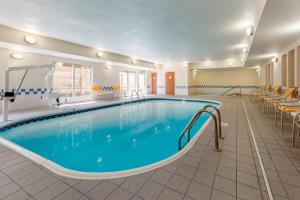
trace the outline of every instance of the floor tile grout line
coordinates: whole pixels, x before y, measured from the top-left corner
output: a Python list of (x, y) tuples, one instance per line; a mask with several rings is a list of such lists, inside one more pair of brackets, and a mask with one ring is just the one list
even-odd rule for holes
[(242, 100), (242, 104), (243, 104), (244, 111), (248, 124), (252, 137), (256, 151), (258, 158), (261, 169), (263, 176), (265, 184), (267, 188), (267, 192), (270, 200), (273, 200), (273, 196), (268, 179), (266, 173), (261, 157), (259, 151), (253, 131), (249, 118), (246, 106), (244, 100)]
[[(282, 152), (283, 151), (285, 155), (290, 161), (298, 172), (299, 174), (300, 172), (300, 171), (296, 166), (293, 160), (293, 159), (290, 158), (287, 154), (286, 150), (282, 147), (284, 145), (282, 145), (278, 142), (278, 138), (276, 137), (273, 136), (275, 135), (270, 134), (274, 139), (280, 148)], [(267, 126), (270, 127), (269, 123)]]
[(235, 122), (235, 135), (236, 139), (235, 144), (236, 158), (235, 162), (236, 166), (235, 175), (236, 173), (236, 200), (237, 200), (238, 196), (237, 198), (238, 194), (237, 195), (238, 191), (237, 185), (238, 173), (237, 175), (238, 168), (238, 158), (237, 154), (238, 155), (237, 151), (238, 143), (238, 138), (237, 134), (238, 130), (237, 126), (238, 120), (237, 115), (238, 117), (238, 110), (236, 105), (236, 109)]
[[(253, 142), (255, 141), (251, 141), (251, 136), (249, 134), (249, 127), (247, 127), (248, 136), (249, 138), (248, 137), (250, 144), (251, 152), (252, 156), (254, 160), (254, 164), (255, 162), (254, 166), (257, 174), (256, 175), (256, 176), (260, 190), (261, 195), (263, 198), (263, 192), (261, 184), (259, 178), (260, 178), (259, 175), (256, 162), (255, 161), (253, 146), (254, 145), (250, 143), (255, 143)], [(247, 124), (246, 119), (243, 120), (245, 120), (245, 124)], [(251, 135), (251, 132), (250, 133)]]
[[(272, 162), (274, 166), (274, 169), (268, 169), (274, 171), (275, 171), (278, 176), (280, 180), (281, 185), (282, 184), (288, 199), (290, 199), (289, 194), (287, 191), (286, 186), (284, 185), (286, 185), (282, 180), (281, 175), (280, 177), (280, 173), (283, 173), (277, 169), (279, 168), (274, 164), (273, 158), (272, 158), (269, 150), (266, 144), (265, 140), (262, 136), (262, 132), (261, 134), (260, 129), (256, 128), (258, 133), (262, 138), (262, 142), (266, 149), (267, 153), (267, 155), (269, 155)], [(255, 125), (257, 126), (257, 123), (254, 117), (254, 121), (253, 119)], [(277, 196), (283, 196), (281, 195), (277, 194), (279, 195)], [(268, 130), (267, 128), (266, 130)]]
[[(207, 146), (210, 146), (212, 140), (212, 136), (211, 135), (208, 142), (207, 142), (205, 150), (200, 160), (199, 164), (196, 169), (199, 169), (198, 168), (199, 166), (204, 159), (205, 162), (204, 156), (206, 152), (208, 152), (207, 148), (210, 148)], [(184, 198), (188, 197), (190, 198), (192, 198), (187, 195), (187, 194), (192, 183), (194, 178), (194, 177), (193, 175), (193, 177), (188, 185), (186, 192), (184, 194)], [(196, 170), (195, 170), (194, 174), (195, 176), (195, 173), (198, 171)], [(174, 173), (176, 173), (177, 169), (176, 170)], [(212, 187), (209, 188), (213, 188), (213, 184)], [(202, 185), (204, 185), (203, 183)]]
[[(12, 182), (9, 184), (13, 183), (17, 185), (17, 186), (21, 188), (19, 189), (25, 192), (27, 195), (28, 196), (35, 200), (37, 198), (34, 198), (34, 196), (30, 194), (30, 193), (25, 190), (25, 188), (24, 188), (20, 185), (13, 179), (9, 176), (5, 174)], [(5, 198), (13, 194), (14, 194), (19, 191), (19, 190), (16, 191), (4, 197)]]

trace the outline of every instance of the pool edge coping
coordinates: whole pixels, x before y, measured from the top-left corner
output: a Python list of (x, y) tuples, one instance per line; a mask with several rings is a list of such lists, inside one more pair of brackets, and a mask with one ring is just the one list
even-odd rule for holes
[[(213, 118), (208, 118), (207, 120), (191, 140), (179, 151), (171, 156), (160, 161), (145, 166), (122, 171), (108, 172), (82, 172), (74, 170), (68, 169), (52, 161), (47, 159), (40, 155), (31, 151), (0, 136), (0, 144), (1, 144), (16, 152), (51, 171), (53, 173), (64, 177), (85, 180), (98, 180), (118, 178), (144, 173), (164, 166), (171, 163), (186, 154), (193, 146), (206, 129), (212, 119)], [(164, 97), (152, 97), (145, 99), (160, 100), (158, 99), (172, 100), (176, 100), (180, 101), (184, 100), (204, 102), (210, 102), (219, 104), (218, 107), (222, 107), (223, 104), (219, 101), (203, 99), (178, 98)], [(37, 116), (29, 118), (14, 121), (8, 124), (0, 125), (0, 129), (7, 126), (10, 126), (17, 123), (28, 120), (34, 120), (35, 118), (39, 118), (66, 113), (73, 112), (71, 111), (66, 111)], [(106, 106), (112, 107), (120, 105), (125, 104), (135, 103), (144, 100), (131, 100), (123, 102), (115, 102), (111, 104), (98, 105), (93, 107), (95, 110), (108, 107)], [(78, 109), (83, 112), (87, 112), (91, 107), (89, 108)]]

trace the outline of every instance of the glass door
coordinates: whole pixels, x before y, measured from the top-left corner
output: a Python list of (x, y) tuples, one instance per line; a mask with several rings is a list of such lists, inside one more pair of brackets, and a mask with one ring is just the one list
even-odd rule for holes
[(138, 86), (140, 90), (141, 90), (144, 95), (146, 91), (145, 78), (145, 73), (139, 73), (139, 85)]
[(136, 89), (136, 74), (133, 72), (120, 72), (120, 84), (121, 90), (127, 95), (125, 96), (130, 96), (132, 91)]

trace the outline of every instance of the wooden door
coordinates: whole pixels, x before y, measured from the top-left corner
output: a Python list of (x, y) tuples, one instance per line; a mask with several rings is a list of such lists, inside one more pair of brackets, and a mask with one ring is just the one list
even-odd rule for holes
[(166, 72), (166, 78), (165, 76), (166, 84), (166, 95), (175, 95), (175, 72)]
[(155, 72), (151, 73), (151, 81), (152, 79), (151, 83), (152, 89), (152, 94), (157, 94), (157, 74), (158, 73)]

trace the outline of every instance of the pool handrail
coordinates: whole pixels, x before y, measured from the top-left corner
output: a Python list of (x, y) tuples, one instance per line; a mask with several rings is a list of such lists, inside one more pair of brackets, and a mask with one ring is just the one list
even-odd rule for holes
[(140, 89), (138, 89), (137, 92), (138, 98), (140, 93), (142, 97), (144, 100), (145, 98), (145, 96), (142, 90)]
[(224, 136), (222, 136), (222, 130), (221, 126), (222, 122), (221, 118), (221, 114), (220, 110), (216, 107), (212, 105), (209, 104), (205, 106), (204, 105), (203, 109), (211, 108), (215, 110), (217, 114), (218, 118), (218, 131), (219, 137), (220, 139), (224, 139)]
[(136, 95), (138, 99), (138, 94), (136, 90), (135, 89), (131, 91), (131, 101), (133, 98), (134, 92)]
[(215, 147), (214, 147), (217, 152), (221, 151), (221, 149), (219, 147), (218, 127), (218, 120), (216, 116), (211, 112), (205, 109), (202, 109), (196, 113), (185, 128), (179, 137), (178, 142), (178, 150), (179, 152), (182, 148), (182, 139), (185, 134), (188, 133), (188, 137), (187, 144), (190, 140), (190, 130), (203, 113), (207, 113), (208, 114), (213, 118), (215, 128)]
[[(137, 99), (141, 100), (142, 98), (145, 99), (145, 95), (143, 93), (141, 89), (135, 90), (135, 89), (131, 91), (131, 99), (133, 99), (134, 92), (136, 95)], [(139, 94), (143, 95), (142, 96), (142, 97), (141, 99)]]

